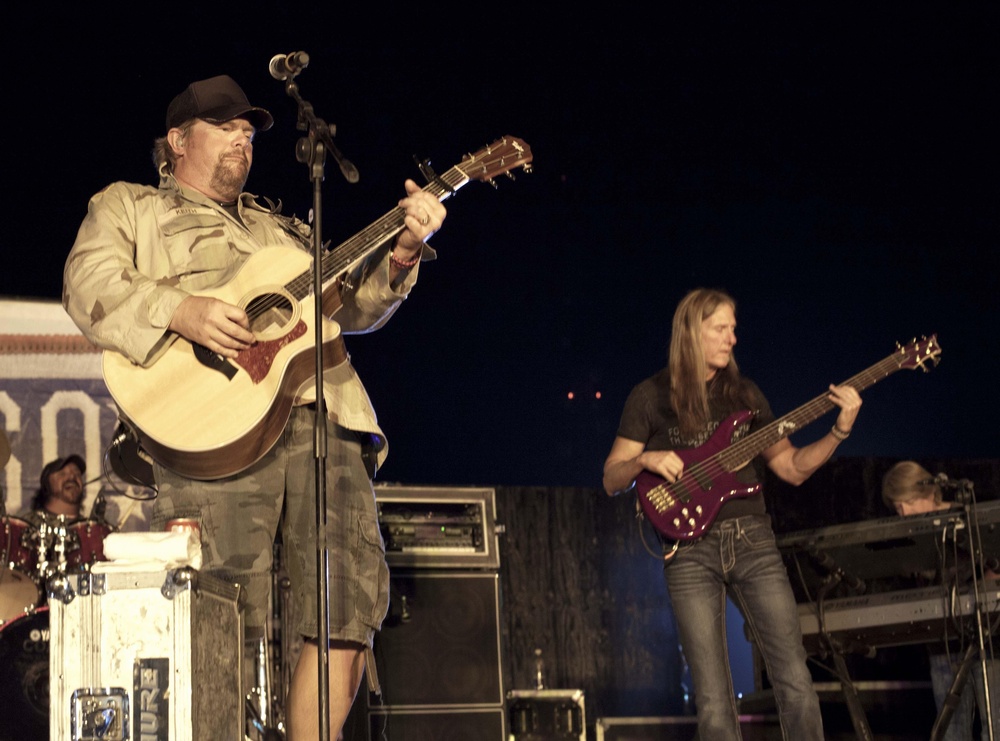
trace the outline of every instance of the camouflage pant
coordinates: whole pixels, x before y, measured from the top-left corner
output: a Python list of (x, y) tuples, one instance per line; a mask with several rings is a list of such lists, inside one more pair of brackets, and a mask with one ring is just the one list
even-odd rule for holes
[[(273, 544), (279, 523), (283, 523), (281, 553), (291, 584), (299, 630), (303, 636), (317, 637), (317, 550), (315, 504), (315, 459), (313, 447), (313, 411), (303, 407), (295, 407), (281, 439), (260, 461), (238, 475), (214, 481), (192, 481), (156, 465), (159, 494), (152, 513), (152, 530), (163, 530), (169, 519), (187, 517), (200, 521), (204, 558), (203, 570), (244, 587), (247, 598), (245, 614), (248, 639), (262, 636), (271, 607), (270, 594), (272, 578)], [(370, 645), (387, 611), (389, 578), (371, 482), (362, 457), (362, 446), (356, 434), (329, 422), (326, 467), (330, 638)]]

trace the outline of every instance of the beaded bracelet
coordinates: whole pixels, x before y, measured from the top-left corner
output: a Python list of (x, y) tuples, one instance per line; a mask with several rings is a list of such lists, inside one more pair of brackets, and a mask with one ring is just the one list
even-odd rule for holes
[(420, 261), (420, 252), (416, 253), (410, 260), (401, 260), (396, 257), (393, 249), (390, 253), (390, 263), (401, 270), (412, 268)]
[(845, 432), (839, 429), (835, 423), (831, 429), (830, 433), (839, 441), (843, 441), (847, 439), (850, 435), (850, 431)]

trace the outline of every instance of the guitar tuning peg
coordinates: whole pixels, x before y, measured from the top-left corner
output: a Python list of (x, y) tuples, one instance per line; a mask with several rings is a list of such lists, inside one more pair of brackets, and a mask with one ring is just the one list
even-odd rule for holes
[(496, 182), (493, 178), (489, 178), (484, 181), (485, 182), (491, 186), (496, 190), (498, 187)]

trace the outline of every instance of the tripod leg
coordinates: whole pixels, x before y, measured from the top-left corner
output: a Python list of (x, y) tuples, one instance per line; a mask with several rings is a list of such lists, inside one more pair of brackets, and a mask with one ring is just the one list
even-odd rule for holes
[(846, 664), (841, 653), (836, 651), (832, 655), (837, 673), (840, 678), (842, 690), (857, 738), (863, 741), (872, 741), (873, 737), (861, 701), (853, 684), (850, 680)]
[(931, 734), (930, 741), (940, 741), (945, 735), (955, 710), (958, 706), (971, 669), (978, 652), (977, 646), (970, 644), (955, 675), (954, 679), (933, 727)]

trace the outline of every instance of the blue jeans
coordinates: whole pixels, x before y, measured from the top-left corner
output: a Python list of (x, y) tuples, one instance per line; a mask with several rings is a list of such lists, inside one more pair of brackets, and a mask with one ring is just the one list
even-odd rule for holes
[(701, 539), (681, 545), (674, 558), (665, 565), (665, 577), (678, 629), (680, 641), (691, 670), (697, 708), (700, 741), (720, 741), (741, 738), (737, 706), (729, 665), (725, 619), (727, 593), (741, 612), (763, 658), (772, 685), (784, 740), (793, 741), (823, 741), (823, 729), (819, 703), (806, 662), (796, 604), (768, 517), (763, 515), (719, 521)]
[[(975, 693), (972, 681), (967, 680), (959, 702), (954, 710), (946, 732), (943, 737), (943, 741), (972, 741), (973, 737), (972, 731), (975, 706)], [(940, 712), (953, 682), (961, 659), (961, 654), (954, 653), (950, 656), (943, 654), (932, 654), (929, 658), (929, 665), (932, 688), (937, 710)]]
[[(974, 716), (978, 707), (981, 724), (981, 741), (989, 741), (989, 731), (985, 719), (987, 714), (984, 676), (982, 664), (977, 657), (971, 668), (958, 703), (942, 741), (972, 741)], [(930, 659), (930, 670), (933, 692), (937, 708), (940, 712), (961, 662), (962, 654), (952, 653), (950, 657), (943, 654), (931, 654)], [(987, 659), (987, 666), (990, 694), (990, 712), (993, 717), (993, 739), (1000, 739), (1000, 659)]]

